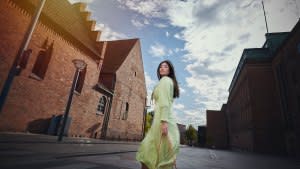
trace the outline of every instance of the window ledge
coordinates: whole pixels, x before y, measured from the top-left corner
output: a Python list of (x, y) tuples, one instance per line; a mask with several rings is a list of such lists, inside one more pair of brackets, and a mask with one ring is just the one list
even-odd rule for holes
[(29, 75), (30, 78), (40, 81), (44, 80), (35, 74), (33, 73), (32, 73)]

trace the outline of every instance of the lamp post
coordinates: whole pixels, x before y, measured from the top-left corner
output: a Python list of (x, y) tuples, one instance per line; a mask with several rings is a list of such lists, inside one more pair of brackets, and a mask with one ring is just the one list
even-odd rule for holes
[(6, 79), (2, 90), (0, 96), (0, 113), (1, 113), (7, 96), (14, 79), (15, 76), (17, 72), (17, 65), (21, 57), (26, 50), (28, 46), (31, 39), (32, 35), (37, 23), (41, 13), (46, 0), (41, 0), (38, 7), (37, 8), (34, 15), (24, 36), (21, 44), (17, 54), (14, 59), (13, 63), (10, 69)]
[(76, 70), (73, 81), (72, 86), (70, 91), (68, 100), (65, 111), (64, 113), (62, 126), (59, 132), (58, 141), (62, 141), (65, 128), (66, 123), (67, 121), (70, 108), (72, 101), (72, 99), (77, 82), (79, 74), (86, 66), (86, 63), (82, 60), (78, 59), (74, 59), (72, 62), (74, 63)]

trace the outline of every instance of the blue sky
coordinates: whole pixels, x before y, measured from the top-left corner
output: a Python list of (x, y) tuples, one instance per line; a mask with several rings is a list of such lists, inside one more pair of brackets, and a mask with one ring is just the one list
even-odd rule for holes
[[(161, 61), (167, 59), (171, 60), (174, 64), (181, 91), (181, 97), (174, 102), (174, 111), (179, 123), (186, 124), (191, 124), (195, 126), (206, 124), (206, 109), (219, 110), (223, 103), (227, 103), (228, 89), (240, 57), (244, 48), (251, 48), (262, 47), (265, 40), (266, 29), (264, 19), (261, 0), (68, 0), (71, 2), (86, 2), (88, 5), (87, 11), (93, 12), (91, 18), (97, 21), (96, 30), (102, 30), (101, 40), (112, 40), (132, 38), (139, 38), (141, 42), (147, 89), (150, 96), (153, 86), (158, 82), (156, 75), (156, 68)], [(264, 0), (266, 12), (269, 28), (269, 32), (283, 32), (290, 31), (299, 19), (300, 14), (300, 0)]]

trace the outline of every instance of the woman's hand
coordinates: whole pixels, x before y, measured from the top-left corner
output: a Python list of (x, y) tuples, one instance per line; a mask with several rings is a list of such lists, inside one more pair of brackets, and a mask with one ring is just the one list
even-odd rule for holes
[(161, 122), (161, 127), (162, 135), (167, 136), (168, 132), (168, 122), (164, 121)]

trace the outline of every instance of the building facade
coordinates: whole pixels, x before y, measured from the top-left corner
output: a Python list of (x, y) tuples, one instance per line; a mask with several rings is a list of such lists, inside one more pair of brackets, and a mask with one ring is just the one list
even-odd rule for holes
[[(121, 104), (113, 100), (119, 95), (125, 95), (122, 87), (115, 87), (114, 90), (102, 85), (104, 83), (101, 79), (101, 72), (104, 65), (115, 64), (115, 62), (109, 63), (104, 63), (104, 57), (112, 57), (104, 54), (105, 51), (103, 43), (98, 40), (102, 32), (94, 30), (96, 22), (89, 19), (90, 13), (85, 10), (86, 5), (82, 3), (71, 4), (66, 0), (52, 0), (46, 2), (27, 49), (18, 62), (18, 72), (14, 79), (0, 116), (0, 131), (12, 131), (42, 133), (47, 134), (54, 118), (62, 115), (65, 111), (66, 106), (75, 71), (72, 59), (80, 59), (86, 62), (87, 66), (79, 75), (69, 115), (68, 136), (100, 138), (103, 134), (113, 133), (110, 128), (115, 127), (114, 122), (110, 123), (109, 113)], [(16, 55), (39, 1), (29, 0), (20, 1), (16, 0), (4, 0), (0, 2), (0, 24), (2, 25), (0, 29), (0, 89), (2, 90), (9, 70)], [(130, 97), (133, 100), (138, 100), (136, 105), (132, 103), (127, 110), (132, 112), (127, 117), (133, 120), (126, 121), (122, 124), (122, 128), (133, 135), (128, 134), (128, 139), (141, 139), (144, 104), (143, 91), (145, 84), (143, 70), (143, 65), (141, 60), (140, 45), (138, 40), (136, 40), (130, 51), (130, 56), (127, 52), (123, 54), (127, 65), (130, 62), (136, 62), (136, 67), (131, 66), (128, 70), (124, 66), (117, 71), (117, 77), (127, 77), (129, 73), (139, 76), (139, 78), (128, 81), (115, 78), (122, 83), (116, 83), (116, 86), (129, 86), (136, 83), (142, 87), (134, 88)], [(121, 135), (126, 131), (115, 129)], [(134, 117), (135, 112), (141, 113)], [(137, 52), (136, 56), (132, 53)]]
[(267, 48), (259, 48), (257, 49), (245, 49), (241, 60), (243, 65), (236, 80), (235, 85), (232, 86), (228, 99), (228, 112), (230, 136), (230, 143), (232, 148), (240, 149), (250, 151), (268, 153), (283, 153), (283, 146), (282, 138), (283, 140), (282, 132), (283, 128), (278, 105), (275, 94), (275, 81), (272, 75), (271, 57)]
[(275, 78), (276, 90), (276, 94), (279, 99), (279, 103), (280, 107), (281, 117), (284, 123), (284, 140), (286, 147), (286, 152), (290, 155), (294, 156), (295, 155), (300, 156), (300, 92), (300, 22), (298, 21), (297, 25), (293, 29), (280, 47), (274, 53), (275, 56), (272, 62), (273, 73)]
[(225, 103), (222, 107), (221, 111), (207, 110), (206, 113), (207, 120), (206, 133), (206, 146), (215, 148), (219, 148), (223, 149), (228, 148), (228, 139), (227, 141), (228, 136), (226, 116), (225, 112), (226, 108), (226, 104)]
[(201, 147), (205, 147), (206, 145), (207, 136), (206, 131), (206, 126), (198, 126), (197, 134), (198, 136), (198, 146)]
[(179, 128), (180, 138), (180, 144), (185, 144), (186, 142), (186, 125), (182, 124), (178, 124), (177, 122), (178, 130)]
[(100, 75), (99, 82), (102, 86), (104, 86), (113, 93), (111, 100), (111, 109), (108, 117), (105, 118), (105, 128), (107, 128), (107, 132), (102, 136), (111, 139), (130, 139), (137, 140), (143, 137), (145, 113), (146, 111), (146, 92), (144, 72), (142, 65), (143, 63), (141, 53), (140, 41), (137, 39), (132, 39), (128, 40), (108, 41), (101, 44), (105, 46), (104, 53), (104, 60)]

